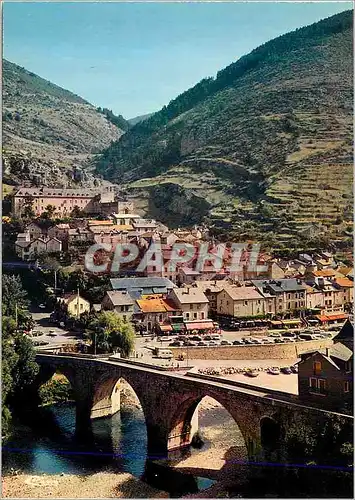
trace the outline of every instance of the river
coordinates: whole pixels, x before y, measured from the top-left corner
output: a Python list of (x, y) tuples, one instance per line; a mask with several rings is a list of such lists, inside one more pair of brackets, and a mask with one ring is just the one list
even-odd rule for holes
[(213, 480), (188, 474), (173, 472), (170, 477), (169, 472), (162, 474), (155, 474), (150, 467), (146, 468), (146, 449), (147, 439), (143, 411), (135, 406), (122, 407), (121, 411), (109, 418), (97, 419), (92, 422), (94, 441), (90, 444), (77, 443), (74, 438), (75, 422), (75, 405), (68, 403), (39, 409), (36, 413), (24, 415), (17, 421), (13, 435), (3, 446), (3, 470), (4, 474), (12, 468), (28, 474), (72, 474), (76, 475), (94, 473), (107, 470), (119, 473), (129, 473), (138, 478), (144, 477), (146, 481), (154, 483), (154, 487), (166, 491), (174, 498), (202, 490), (213, 484)]

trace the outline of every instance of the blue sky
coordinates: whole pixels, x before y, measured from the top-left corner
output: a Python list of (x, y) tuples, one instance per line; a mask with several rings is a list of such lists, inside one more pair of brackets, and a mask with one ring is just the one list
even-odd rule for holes
[(97, 106), (107, 107), (127, 118), (155, 111), (206, 76), (213, 76), (221, 69), (259, 45), (279, 35), (353, 7), (351, 3), (133, 3), (5, 3), (3, 11), (4, 35), (4, 57), (81, 96)]

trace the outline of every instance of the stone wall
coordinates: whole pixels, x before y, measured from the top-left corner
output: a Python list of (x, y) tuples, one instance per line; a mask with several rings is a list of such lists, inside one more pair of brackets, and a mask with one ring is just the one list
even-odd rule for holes
[(173, 353), (175, 360), (181, 354), (186, 358), (192, 359), (221, 360), (244, 360), (253, 359), (257, 360), (268, 359), (290, 359), (299, 357), (300, 354), (310, 350), (316, 350), (320, 348), (332, 346), (333, 342), (331, 339), (325, 339), (323, 340), (318, 340), (279, 344), (226, 346), (204, 347), (169, 347)]

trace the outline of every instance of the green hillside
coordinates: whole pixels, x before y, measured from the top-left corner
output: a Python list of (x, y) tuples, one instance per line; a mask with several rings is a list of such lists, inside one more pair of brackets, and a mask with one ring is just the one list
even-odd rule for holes
[(3, 108), (2, 112), (3, 124), (3, 142), (6, 180), (12, 183), (20, 183), (26, 180), (52, 185), (65, 185), (72, 180), (74, 169), (81, 167), (87, 170), (87, 165), (93, 154), (97, 153), (121, 136), (128, 125), (121, 117), (116, 117), (108, 110), (99, 110), (80, 97), (7, 60), (3, 60)]
[(352, 145), (352, 11), (347, 11), (268, 42), (219, 72), (215, 78), (206, 78), (171, 102), (148, 119), (138, 123), (96, 158), (96, 171), (113, 181), (123, 179), (139, 206), (151, 214), (176, 224), (204, 221), (214, 225), (216, 233), (227, 232), (236, 238), (257, 238), (283, 245), (321, 238), (347, 240), (352, 212), (351, 207)]

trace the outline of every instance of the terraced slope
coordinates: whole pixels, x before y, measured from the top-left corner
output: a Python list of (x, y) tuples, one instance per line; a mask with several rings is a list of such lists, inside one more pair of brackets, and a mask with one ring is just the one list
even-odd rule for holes
[(352, 104), (353, 94), (352, 71), (352, 12), (348, 11), (285, 35), (265, 44), (218, 73), (216, 78), (207, 78), (178, 97), (153, 116), (134, 126), (97, 158), (96, 170), (110, 180), (123, 179), (130, 193), (146, 212), (176, 225), (204, 221), (215, 226), (215, 232), (238, 239), (263, 239), (276, 245), (300, 244), (309, 239), (319, 242), (321, 238), (347, 240), (349, 223), (352, 217), (349, 205), (352, 189)]

